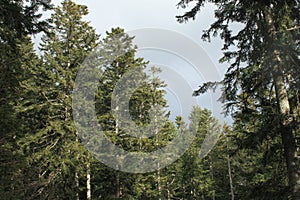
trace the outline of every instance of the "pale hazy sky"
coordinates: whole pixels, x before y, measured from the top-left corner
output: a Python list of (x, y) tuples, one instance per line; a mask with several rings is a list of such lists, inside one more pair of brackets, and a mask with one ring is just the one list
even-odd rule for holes
[[(177, 9), (176, 5), (179, 0), (90, 0), (75, 0), (75, 3), (87, 5), (90, 13), (86, 18), (101, 36), (105, 36), (105, 32), (114, 27), (119, 27), (123, 28), (127, 31), (146, 28), (152, 28), (165, 29), (177, 32), (184, 35), (192, 40), (197, 44), (204, 49), (205, 52), (203, 56), (209, 58), (211, 63), (203, 63), (203, 66), (207, 65), (211, 65), (215, 66), (219, 73), (219, 77), (223, 77), (226, 67), (217, 62), (222, 55), (221, 51), (222, 43), (218, 38), (214, 39), (212, 43), (204, 42), (200, 39), (203, 30), (207, 29), (214, 20), (213, 6), (209, 5), (202, 9), (202, 13), (198, 14), (196, 20), (183, 24), (179, 24), (176, 20), (175, 16), (185, 13), (183, 9)], [(171, 112), (173, 111), (173, 115), (182, 115), (186, 118), (190, 109), (185, 103), (178, 105), (178, 101), (184, 101), (190, 104), (193, 102), (203, 107), (211, 109), (213, 104), (215, 104), (215, 99), (211, 99), (209, 95), (205, 95), (202, 97), (192, 97), (192, 91), (198, 87), (204, 80), (200, 77), (192, 72), (192, 67), (184, 61), (169, 55), (159, 54), (159, 52), (151, 51), (153, 52), (139, 52), (139, 54), (154, 64), (162, 65), (160, 67), (166, 66), (162, 73), (162, 77), (171, 87), (166, 89), (169, 93), (167, 96), (169, 101)], [(177, 81), (180, 79), (189, 79), (186, 85), (182, 84), (176, 85)], [(182, 91), (180, 95), (176, 95), (177, 91), (173, 88), (178, 88)], [(63, 1), (55, 0), (53, 1), (57, 6)], [(218, 119), (223, 121), (221, 114), (216, 114)], [(169, 73), (173, 70), (171, 66), (174, 66), (175, 73)], [(182, 100), (180, 96), (183, 96), (188, 99)], [(169, 59), (162, 60), (167, 57)], [(172, 77), (167, 75), (172, 74)]]

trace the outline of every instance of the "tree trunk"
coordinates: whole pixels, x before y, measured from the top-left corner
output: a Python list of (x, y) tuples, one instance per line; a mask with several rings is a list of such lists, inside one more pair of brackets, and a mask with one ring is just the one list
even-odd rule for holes
[[(297, 149), (292, 127), (291, 124), (293, 120), (291, 116), (290, 108), (290, 104), (286, 87), (284, 80), (284, 73), (281, 68), (284, 64), (280, 57), (280, 52), (274, 48), (271, 43), (269, 48), (274, 49), (270, 52), (272, 52), (274, 58), (272, 64), (274, 65), (272, 74), (275, 87), (276, 96), (280, 118), (281, 118), (280, 125), (280, 130), (281, 138), (284, 150), (284, 155), (286, 164), (288, 181), (288, 185), (292, 200), (300, 200), (300, 171), (299, 166), (297, 162), (299, 162), (297, 154)], [(269, 30), (266, 36), (266, 38), (272, 39), (269, 41), (277, 41), (276, 34), (276, 29), (270, 10), (266, 9), (264, 11), (265, 18), (268, 23), (268, 28)]]
[(119, 199), (121, 195), (120, 194), (120, 173), (121, 172), (117, 171), (116, 182), (116, 199)]
[[(161, 188), (161, 180), (160, 167), (160, 163), (158, 160), (157, 165), (157, 179), (158, 195), (158, 199), (161, 200), (161, 193), (162, 195)], [(158, 142), (158, 131), (156, 127), (155, 129), (156, 145), (156, 150), (157, 150), (159, 145)], [(157, 122), (157, 118), (155, 116), (155, 123)]]
[[(116, 176), (116, 192), (115, 190), (116, 194), (115, 192), (116, 199), (119, 199), (121, 195), (120, 182), (120, 173), (119, 169), (120, 169), (119, 165), (116, 166), (118, 170), (115, 172), (117, 173)], [(115, 126), (115, 132), (116, 136), (119, 136), (119, 121), (117, 117), (115, 120), (116, 125)], [(119, 106), (115, 106), (117, 107), (115, 108), (117, 113), (119, 112)], [(117, 65), (118, 67), (118, 62)]]
[(170, 190), (168, 181), (167, 183), (167, 200), (171, 200)]
[(79, 173), (75, 172), (75, 178), (76, 192), (76, 200), (79, 200), (79, 191), (78, 193), (79, 189), (79, 179), (78, 174)]
[(229, 150), (228, 139), (226, 135), (226, 142), (227, 152), (227, 156), (228, 172), (229, 178), (230, 188), (231, 200), (234, 200), (234, 193), (233, 182), (232, 175), (231, 166), (229, 152)]
[[(158, 170), (157, 173), (157, 178), (158, 192), (158, 199), (161, 200), (161, 182), (160, 178), (161, 180), (160, 174), (160, 170)], [(159, 161), (158, 164), (158, 169), (160, 166), (159, 165)]]
[[(212, 156), (209, 156), (210, 162), (210, 166), (211, 178), (214, 183), (214, 174), (213, 161)], [(212, 200), (215, 200), (215, 190), (213, 190)]]
[[(160, 167), (160, 163), (158, 159), (157, 166), (157, 182), (158, 196), (158, 200), (161, 200), (161, 180)], [(155, 145), (157, 151), (159, 147), (159, 139), (158, 137), (159, 131), (157, 127), (158, 121), (158, 117), (155, 113), (154, 120), (155, 128), (154, 132), (155, 138)], [(154, 106), (152, 106), (152, 109), (156, 108), (157, 106), (155, 95), (153, 98), (154, 102)], [(154, 92), (155, 90), (157, 88), (154, 88)]]
[[(79, 178), (78, 173), (79, 172), (75, 171), (75, 177), (76, 193), (76, 200), (79, 200)], [(78, 146), (79, 138), (78, 140), (79, 136), (78, 138), (78, 133), (76, 130), (76, 137), (75, 141), (76, 139), (76, 144), (78, 150)], [(77, 154), (76, 159), (78, 162), (79, 158), (79, 154)], [(75, 167), (75, 170), (77, 170), (77, 167)]]
[[(160, 163), (158, 160), (157, 165), (157, 179), (158, 195), (158, 199), (161, 200), (161, 180), (160, 167)], [(158, 149), (158, 131), (156, 128), (155, 132), (156, 138), (156, 146)]]
[(292, 195), (292, 200), (300, 200), (300, 179), (299, 175), (300, 173), (299, 166), (297, 163), (298, 158), (297, 157), (297, 151), (295, 139), (291, 125), (292, 119), (290, 116), (290, 106), (288, 96), (283, 77), (282, 73), (277, 65), (275, 65), (273, 74), (275, 83), (276, 96), (281, 117), (281, 122), (280, 127), (281, 137), (284, 150), (284, 154), (287, 170), (288, 181), (289, 185), (289, 189)]
[(90, 167), (90, 163), (88, 161), (87, 168), (87, 178), (86, 176), (87, 180), (86, 182), (87, 192), (87, 200), (91, 200), (91, 177), (90, 173), (91, 173)]

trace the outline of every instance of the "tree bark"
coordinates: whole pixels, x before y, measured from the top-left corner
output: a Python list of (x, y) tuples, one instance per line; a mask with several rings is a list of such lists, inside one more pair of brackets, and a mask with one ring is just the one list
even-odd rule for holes
[(120, 173), (121, 172), (117, 171), (116, 180), (116, 199), (119, 199), (121, 195), (120, 194)]
[[(79, 176), (77, 171), (75, 171), (75, 177), (76, 193), (76, 200), (79, 200)], [(78, 148), (79, 138), (78, 133), (76, 130), (76, 137), (75, 142), (76, 140), (76, 146), (78, 150)], [(79, 158), (79, 154), (77, 154), (76, 159), (78, 162)], [(77, 167), (75, 167), (75, 170), (77, 170)]]
[[(280, 133), (284, 151), (284, 155), (286, 164), (288, 181), (288, 185), (292, 200), (300, 200), (300, 171), (298, 163), (299, 161), (297, 154), (297, 150), (295, 138), (291, 124), (292, 124), (293, 118), (291, 117), (290, 104), (287, 91), (286, 85), (284, 81), (284, 73), (282, 68), (284, 64), (280, 57), (280, 52), (270, 44), (271, 52), (273, 56), (273, 62), (272, 60), (273, 69), (272, 74), (275, 87), (276, 97), (280, 118)], [(266, 9), (264, 11), (265, 18), (268, 24), (268, 32), (266, 36), (270, 41), (277, 42), (276, 31), (277, 31), (270, 10)]]
[[(120, 182), (120, 173), (119, 169), (120, 169), (119, 165), (117, 165), (117, 169), (118, 169), (116, 173), (117, 173), (116, 176), (116, 189), (115, 193), (116, 191), (115, 197), (116, 195), (116, 199), (119, 199), (121, 195)], [(115, 133), (117, 137), (119, 134), (119, 121), (117, 117), (115, 120), (116, 125), (115, 126)], [(116, 106), (116, 109), (115, 107), (117, 114), (119, 110), (119, 106)], [(118, 62), (117, 65), (118, 67)]]
[[(160, 163), (158, 160), (157, 165), (157, 179), (158, 195), (158, 199), (161, 200), (161, 180), (160, 167)], [(156, 127), (155, 129), (156, 145), (156, 151), (158, 148), (158, 131)], [(157, 119), (155, 115), (155, 124), (157, 121)]]
[[(214, 183), (214, 174), (213, 161), (212, 156), (209, 156), (210, 162), (210, 166), (211, 178)], [(212, 200), (215, 200), (215, 191), (214, 189), (212, 196)]]
[(88, 161), (87, 166), (87, 178), (86, 176), (87, 180), (86, 182), (87, 192), (87, 200), (91, 200), (91, 173), (90, 175), (91, 171), (90, 168), (90, 164)]
[(79, 173), (75, 172), (75, 178), (76, 192), (76, 200), (79, 200), (79, 191), (78, 193), (79, 189), (79, 179), (78, 174)]
[(275, 84), (276, 96), (278, 104), (278, 108), (280, 113), (281, 119), (280, 129), (282, 142), (284, 150), (284, 154), (287, 170), (288, 181), (289, 185), (289, 189), (292, 195), (291, 195), (293, 200), (300, 200), (300, 179), (299, 175), (300, 173), (299, 166), (297, 163), (298, 158), (297, 157), (297, 151), (295, 139), (291, 125), (292, 119), (290, 116), (290, 106), (287, 92), (282, 73), (277, 65), (275, 65), (273, 75)]
[(227, 156), (228, 172), (229, 178), (230, 188), (231, 200), (234, 200), (234, 193), (233, 182), (232, 175), (231, 166), (229, 152), (229, 150), (228, 139), (226, 135), (226, 140)]

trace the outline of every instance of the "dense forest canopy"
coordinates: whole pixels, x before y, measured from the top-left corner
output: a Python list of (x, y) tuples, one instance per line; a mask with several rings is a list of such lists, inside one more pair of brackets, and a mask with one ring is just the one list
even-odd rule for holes
[[(149, 61), (137, 56), (137, 48), (133, 43), (133, 38), (128, 35), (124, 29), (117, 27), (107, 31), (105, 36), (100, 36), (84, 17), (88, 14), (88, 7), (69, 0), (64, 0), (57, 6), (46, 0), (21, 1), (1, 0), (0, 5), (0, 88), (1, 92), (0, 105), (0, 200), (19, 199), (149, 199), (249, 199), (296, 200), (300, 199), (300, 176), (299, 153), (300, 144), (299, 51), (299, 29), (300, 2), (295, 0), (273, 1), (252, 1), (224, 0), (219, 1), (181, 0), (177, 5), (187, 10), (182, 16), (177, 16), (177, 20), (182, 23), (194, 19), (207, 3), (215, 4), (215, 21), (203, 34), (203, 38), (209, 41), (218, 36), (224, 41), (222, 62), (228, 62), (228, 68), (223, 81), (204, 83), (193, 95), (199, 95), (219, 85), (223, 86), (223, 95), (221, 99), (226, 105), (226, 110), (233, 118), (233, 125), (220, 124), (210, 110), (195, 106), (190, 113), (189, 122), (185, 122), (182, 116), (177, 116), (175, 121), (169, 120), (170, 112), (166, 98), (166, 84), (159, 77), (160, 69), (156, 66), (152, 67), (149, 73), (143, 72)], [(164, 168), (162, 162), (157, 161), (154, 171), (146, 173), (128, 173), (118, 170), (126, 161), (117, 163), (115, 168), (108, 167), (97, 159), (88, 149), (89, 142), (96, 146), (104, 141), (98, 139), (80, 135), (74, 122), (73, 101), (72, 96), (77, 73), (88, 56), (99, 58), (107, 57), (113, 62), (102, 62), (99, 70), (98, 84), (93, 99), (97, 122), (108, 139), (117, 146), (131, 152), (152, 152), (166, 146), (179, 134), (188, 141), (191, 131), (195, 136), (189, 147), (179, 159)], [(144, 84), (132, 92), (129, 103), (128, 111), (134, 124), (148, 131), (151, 137), (143, 137), (130, 126), (125, 126), (113, 115), (111, 101), (116, 96), (115, 89), (119, 81), (133, 69), (138, 69), (133, 75), (144, 80)], [(216, 129), (222, 132), (216, 145), (205, 157), (201, 157), (201, 147), (207, 135)], [(42, 39), (38, 52), (34, 50), (31, 35), (42, 33)], [(232, 23), (240, 23), (242, 27), (237, 33), (229, 28)], [(49, 19), (42, 20), (41, 11), (53, 13)], [(135, 84), (136, 79), (128, 79), (123, 86)], [(110, 58), (114, 51), (125, 52), (120, 56)], [(190, 11), (187, 6), (191, 3), (196, 3)], [(96, 62), (88, 64), (100, 66), (96, 58)], [(82, 87), (90, 87), (88, 80)], [(158, 127), (159, 120), (165, 122)], [(120, 109), (116, 104), (114, 110)], [(84, 120), (81, 124), (88, 125)], [(87, 143), (82, 141), (89, 138)]]

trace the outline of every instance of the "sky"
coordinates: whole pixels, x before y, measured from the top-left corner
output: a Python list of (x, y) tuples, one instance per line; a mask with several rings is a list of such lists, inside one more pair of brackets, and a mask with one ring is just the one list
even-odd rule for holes
[[(101, 34), (101, 38), (105, 37), (105, 32), (110, 30), (115, 27), (119, 27), (123, 28), (130, 33), (139, 30), (166, 30), (165, 33), (169, 33), (177, 37), (182, 41), (186, 41), (195, 44), (199, 50), (199, 58), (189, 58), (199, 60), (194, 62), (185, 58), (196, 52), (181, 53), (187, 55), (184, 56), (172, 51), (173, 49), (166, 50), (157, 48), (147, 48), (138, 50), (137, 55), (145, 58), (150, 61), (150, 65), (154, 65), (158, 66), (162, 69), (161, 78), (168, 84), (167, 89), (167, 97), (173, 120), (176, 115), (182, 115), (186, 121), (189, 113), (193, 105), (198, 105), (203, 108), (207, 108), (214, 111), (214, 116), (223, 122), (225, 117), (219, 113), (222, 111), (221, 106), (217, 101), (216, 95), (208, 94), (198, 97), (192, 97), (192, 92), (205, 81), (214, 81), (208, 80), (203, 70), (210, 71), (204, 67), (209, 66), (215, 74), (215, 77), (219, 77), (219, 81), (223, 76), (226, 69), (225, 64), (219, 64), (218, 61), (222, 56), (221, 50), (222, 46), (220, 39), (216, 38), (210, 43), (202, 41), (201, 37), (203, 30), (208, 29), (210, 24), (214, 21), (214, 6), (210, 4), (203, 8), (200, 14), (198, 14), (196, 20), (190, 20), (189, 22), (181, 24), (177, 22), (175, 16), (183, 14), (185, 10), (178, 9), (176, 5), (180, 0), (127, 0), (75, 0), (76, 3), (87, 5), (89, 10), (89, 15), (84, 18), (95, 28), (97, 33)], [(180, 42), (174, 40), (169, 43), (174, 43), (175, 46), (181, 45), (182, 49), (189, 49), (183, 44), (177, 44)], [(169, 45), (163, 37), (156, 39), (165, 45)], [(150, 35), (144, 34), (143, 39), (153, 41)], [(54, 0), (54, 5), (58, 5), (63, 1)], [(186, 8), (186, 10), (192, 9), (192, 5)], [(160, 47), (162, 44), (156, 44)], [(35, 40), (39, 40), (38, 36)]]

